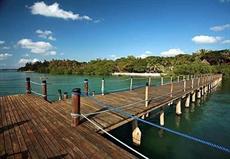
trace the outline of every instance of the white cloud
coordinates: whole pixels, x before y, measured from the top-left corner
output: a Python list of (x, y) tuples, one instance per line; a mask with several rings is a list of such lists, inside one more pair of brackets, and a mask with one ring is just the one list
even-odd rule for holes
[(7, 58), (12, 56), (12, 54), (4, 53), (0, 53), (0, 60), (6, 60)]
[(218, 42), (223, 38), (216, 36), (217, 37), (212, 36), (200, 35), (196, 36), (195, 35), (192, 39), (192, 41), (198, 44), (213, 44)]
[(45, 30), (43, 31), (39, 29), (40, 30), (36, 30), (36, 33), (39, 35), (37, 36), (45, 39), (48, 39), (54, 41), (57, 39), (53, 37), (52, 33), (53, 32), (49, 30)]
[(218, 31), (222, 31), (226, 29), (230, 29), (230, 24), (224, 24), (226, 25), (222, 25), (211, 27), (210, 30), (218, 32)]
[(21, 58), (18, 63), (21, 65), (25, 65), (27, 63), (34, 63), (40, 60), (37, 59), (35, 57), (34, 59), (22, 58)]
[(50, 51), (50, 55), (56, 55), (56, 51)]
[(90, 17), (85, 15), (81, 16), (79, 15), (81, 14), (76, 14), (71, 11), (66, 11), (60, 8), (59, 9), (59, 4), (56, 2), (50, 5), (45, 4), (42, 0), (41, 2), (36, 2), (30, 7), (31, 11), (32, 14), (37, 15), (42, 15), (48, 17), (54, 17), (63, 19), (68, 20), (68, 19), (75, 20), (89, 20), (87, 21), (93, 20)]
[(173, 48), (175, 49), (170, 49), (166, 51), (161, 52), (160, 55), (166, 57), (172, 57), (180, 54), (184, 54), (186, 53), (181, 50), (182, 49), (177, 48)]
[(19, 40), (17, 44), (23, 48), (28, 49), (33, 53), (38, 54), (50, 55), (54, 55), (57, 53), (53, 50), (54, 48), (49, 42), (37, 41), (39, 42), (34, 42), (30, 39), (22, 39), (20, 40)]
[(109, 55), (109, 59), (115, 60), (119, 58), (117, 55), (113, 54), (111, 55)]
[(5, 41), (0, 40), (0, 45), (5, 43)]
[(230, 0), (220, 0), (220, 2), (225, 3), (226, 1), (226, 3), (230, 2)]
[(221, 42), (224, 44), (230, 44), (230, 40), (225, 40)]
[(1, 48), (7, 50), (11, 48), (7, 46), (3, 46), (5, 47), (3, 47)]
[(140, 58), (145, 58), (152, 55), (152, 52), (150, 51), (144, 51), (146, 52), (142, 54), (136, 57)]

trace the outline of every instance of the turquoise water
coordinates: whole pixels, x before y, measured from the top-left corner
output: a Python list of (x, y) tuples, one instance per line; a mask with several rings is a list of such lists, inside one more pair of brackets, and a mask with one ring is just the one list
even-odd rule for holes
[[(165, 127), (192, 135), (193, 136), (230, 148), (230, 79), (225, 79), (220, 87), (214, 92), (213, 92), (199, 100), (188, 108), (183, 107), (181, 116), (175, 115), (175, 106), (171, 106), (167, 108), (165, 115)], [(141, 146), (137, 147), (132, 145), (131, 138), (131, 132), (132, 128), (131, 124), (127, 124), (123, 126), (118, 128), (112, 132), (114, 136), (124, 141), (142, 153), (150, 158), (158, 158), (165, 159), (163, 158), (178, 159), (195, 159), (199, 158), (218, 159), (225, 159), (230, 158), (230, 154), (228, 154), (202, 144), (194, 142), (158, 129), (139, 123), (139, 127), (142, 133), (142, 141)], [(152, 113), (150, 117), (147, 120), (154, 123), (159, 123), (159, 115)], [(184, 102), (182, 105), (184, 106)]]
[[(214, 143), (222, 145), (229, 148), (230, 146), (230, 79), (225, 79), (222, 84), (217, 90), (193, 104), (188, 109), (183, 107), (181, 116), (175, 116), (175, 106), (168, 107), (165, 112), (165, 127), (198, 137)], [(198, 143), (183, 138), (143, 124), (139, 123), (139, 126), (142, 132), (142, 137), (141, 146), (137, 147), (132, 145), (131, 138), (131, 124), (127, 124), (112, 131), (111, 133), (115, 136), (150, 158), (194, 159), (198, 158), (221, 159), (230, 158), (230, 155), (220, 151)], [(101, 81), (103, 77), (99, 76), (88, 76), (66, 75), (53, 75), (34, 73), (28, 73), (11, 71), (13, 72), (0, 72), (0, 96), (22, 93), (25, 93), (25, 78), (29, 76), (33, 82), (41, 83), (41, 77), (46, 77), (48, 84), (48, 95), (49, 100), (58, 100), (58, 89), (68, 92), (70, 94), (72, 88), (78, 87), (82, 88), (84, 79), (89, 79), (89, 91), (96, 91), (96, 93), (100, 93), (101, 87)], [(130, 80), (129, 77), (119, 77), (107, 76), (105, 79), (105, 92), (111, 92), (124, 89), (129, 89)], [(157, 115), (153, 112), (147, 120), (155, 123), (159, 123), (159, 115)], [(146, 79), (133, 79), (134, 86), (141, 86), (145, 85)], [(31, 83), (32, 90), (41, 93), (41, 86), (37, 86)], [(159, 85), (161, 79), (157, 78), (151, 82), (155, 85)], [(170, 79), (166, 79), (167, 82)]]
[[(72, 88), (81, 88), (83, 93), (83, 84), (85, 78), (89, 80), (89, 92), (95, 91), (96, 94), (101, 92), (101, 86), (102, 76), (90, 76), (68, 75), (55, 75), (35, 73), (31, 73), (11, 71), (0, 71), (0, 96), (25, 93), (25, 81), (26, 77), (30, 77), (32, 82), (41, 83), (42, 79), (47, 79), (48, 99), (52, 101), (58, 99), (58, 89), (62, 89), (62, 93), (67, 91), (70, 96)], [(128, 90), (130, 86), (130, 77), (108, 76), (105, 77), (105, 93), (119, 91), (124, 90)], [(145, 86), (147, 79), (142, 77), (138, 77), (133, 79), (133, 87)], [(41, 94), (41, 86), (31, 83), (32, 90), (36, 92)], [(157, 85), (161, 82), (158, 78), (154, 80), (153, 84)]]

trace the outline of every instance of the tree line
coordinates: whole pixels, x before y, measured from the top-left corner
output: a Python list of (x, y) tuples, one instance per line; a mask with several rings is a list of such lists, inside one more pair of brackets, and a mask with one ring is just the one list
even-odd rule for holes
[(76, 74), (83, 75), (81, 74), (90, 75), (110, 75), (114, 72), (133, 72), (142, 73), (146, 72), (155, 73), (163, 73), (169, 75), (177, 75), (181, 74), (186, 75), (192, 74), (215, 73), (222, 73), (226, 76), (230, 77), (230, 49), (214, 51), (202, 49), (190, 55), (188, 54), (181, 54), (174, 57), (151, 56), (144, 58), (140, 58), (132, 56), (124, 57), (115, 60), (105, 59), (100, 59), (92, 60), (88, 62), (79, 62), (75, 60), (56, 60), (54, 59), (50, 61), (40, 61), (33, 63), (28, 63), (23, 67), (19, 68), (18, 71), (33, 71), (41, 73), (62, 74)]

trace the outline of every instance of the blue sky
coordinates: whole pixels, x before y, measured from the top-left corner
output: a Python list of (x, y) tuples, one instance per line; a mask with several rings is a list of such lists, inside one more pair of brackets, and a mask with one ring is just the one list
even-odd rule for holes
[(74, 59), (80, 61), (87, 61), (97, 58), (104, 58), (113, 59), (124, 56), (133, 55), (139, 57), (143, 57), (151, 55), (164, 56), (173, 56), (180, 53), (192, 53), (201, 48), (208, 49), (230, 49), (230, 0), (148, 0), (55, 0), (44, 1), (20, 0), (0, 0), (0, 68), (16, 68), (25, 64), (25, 62), (33, 62), (37, 60), (64, 59)]

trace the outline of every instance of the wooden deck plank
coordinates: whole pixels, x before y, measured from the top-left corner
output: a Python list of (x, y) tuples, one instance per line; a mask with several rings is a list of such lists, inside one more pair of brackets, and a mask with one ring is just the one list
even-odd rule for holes
[[(136, 158), (134, 156), (103, 137), (98, 132), (102, 133), (90, 123), (82, 118), (81, 123), (78, 127), (74, 128), (70, 126), (71, 120), (71, 99), (65, 101), (61, 101), (50, 103), (42, 99), (42, 98), (30, 95), (20, 95), (16, 96), (12, 96), (0, 97), (0, 126), (1, 130), (0, 137), (0, 158), (5, 157), (14, 159), (27, 158), (84, 158)], [(201, 79), (198, 87), (198, 80), (195, 78), (193, 90), (191, 80), (186, 80), (186, 89), (184, 92), (184, 81), (177, 82), (175, 81), (172, 83), (173, 87), (173, 92), (171, 97), (171, 83), (167, 83), (161, 86), (153, 87), (149, 87), (149, 102), (148, 107), (145, 107), (145, 101), (130, 106), (126, 106), (145, 99), (145, 86), (129, 91), (109, 93), (104, 96), (100, 95), (96, 95), (95, 97), (81, 97), (81, 113), (86, 114), (109, 109), (109, 107), (115, 108), (140, 117), (153, 110), (165, 106), (170, 102), (186, 96), (188, 94), (204, 86), (205, 82)], [(89, 116), (90, 119), (102, 127), (104, 130), (109, 131), (133, 120), (118, 112), (114, 111), (108, 111), (106, 112)], [(102, 104), (97, 102), (102, 102)]]

